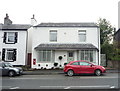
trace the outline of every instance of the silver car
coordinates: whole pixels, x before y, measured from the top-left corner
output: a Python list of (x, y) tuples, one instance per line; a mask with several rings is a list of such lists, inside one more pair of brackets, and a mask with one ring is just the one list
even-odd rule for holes
[(18, 75), (21, 75), (23, 72), (22, 68), (18, 67), (13, 67), (13, 65), (7, 62), (0, 62), (0, 75), (7, 75), (11, 77)]

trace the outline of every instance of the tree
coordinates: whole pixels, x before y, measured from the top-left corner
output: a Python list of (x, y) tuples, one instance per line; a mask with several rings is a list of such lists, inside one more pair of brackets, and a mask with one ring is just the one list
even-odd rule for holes
[(105, 19), (100, 18), (98, 21), (98, 25), (100, 28), (100, 42), (102, 46), (104, 43), (109, 43), (111, 41), (113, 34), (111, 34), (115, 31), (114, 30), (112, 26), (109, 22), (110, 21), (108, 21)]
[(110, 42), (113, 36), (114, 29), (110, 23), (110, 22), (105, 19), (100, 18), (98, 21), (98, 25), (100, 29), (100, 38), (101, 50), (101, 54), (106, 54), (107, 58), (107, 59), (111, 60), (112, 58), (114, 47), (111, 43), (110, 45)]

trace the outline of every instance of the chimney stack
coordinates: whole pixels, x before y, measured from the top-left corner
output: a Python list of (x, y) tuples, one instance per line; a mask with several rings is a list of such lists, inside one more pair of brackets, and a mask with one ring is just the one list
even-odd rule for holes
[(33, 25), (33, 26), (37, 24), (37, 22), (35, 18), (35, 15), (33, 13), (33, 17), (31, 19), (31, 25)]
[(12, 22), (9, 18), (8, 14), (6, 14), (6, 17), (4, 19), (4, 24), (7, 25), (11, 25), (12, 23)]

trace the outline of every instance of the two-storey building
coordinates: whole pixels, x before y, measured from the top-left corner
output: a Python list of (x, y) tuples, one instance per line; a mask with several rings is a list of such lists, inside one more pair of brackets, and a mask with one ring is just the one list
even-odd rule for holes
[(94, 23), (42, 23), (38, 25), (33, 27), (32, 40), (32, 68), (42, 69), (43, 68), (50, 69), (56, 66), (57, 67), (64, 67), (64, 64), (74, 60), (85, 60), (100, 65), (100, 31), (98, 26)]
[(30, 27), (30, 25), (22, 24), (12, 24), (12, 22), (9, 18), (8, 14), (6, 14), (6, 17), (4, 19), (4, 24), (1, 24), (0, 27), (0, 50), (1, 56), (0, 56), (3, 61), (12, 63), (12, 64), (17, 66), (20, 65), (26, 65), (27, 63), (27, 35), (28, 35), (27, 31)]

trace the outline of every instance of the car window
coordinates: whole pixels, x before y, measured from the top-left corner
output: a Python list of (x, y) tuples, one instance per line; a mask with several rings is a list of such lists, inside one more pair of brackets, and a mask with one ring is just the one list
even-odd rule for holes
[(85, 62), (84, 62), (80, 62), (80, 66), (81, 65), (87, 66), (92, 64)]
[(75, 62), (70, 65), (79, 65), (79, 62)]
[(2, 63), (0, 63), (0, 67), (2, 67)]

